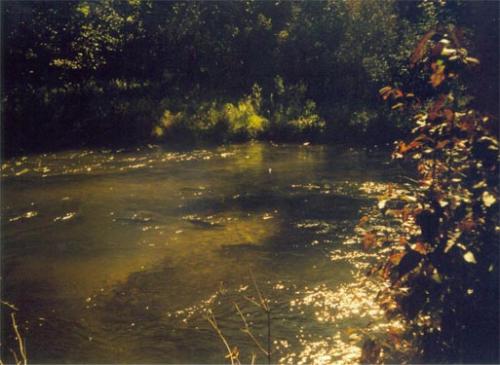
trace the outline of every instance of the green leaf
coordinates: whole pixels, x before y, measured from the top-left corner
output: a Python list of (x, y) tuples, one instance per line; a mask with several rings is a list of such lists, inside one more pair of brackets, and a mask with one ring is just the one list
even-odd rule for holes
[(86, 18), (90, 13), (90, 5), (87, 3), (81, 3), (83, 4), (79, 4), (77, 8), (77, 11), (84, 15)]

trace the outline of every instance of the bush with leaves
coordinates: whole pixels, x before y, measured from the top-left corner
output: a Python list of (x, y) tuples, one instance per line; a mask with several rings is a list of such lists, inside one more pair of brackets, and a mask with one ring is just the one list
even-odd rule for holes
[(378, 204), (382, 208), (392, 200), (401, 202), (398, 216), (401, 223), (401, 235), (390, 257), (377, 269), (392, 284), (380, 296), (393, 313), (402, 313), (411, 325), (411, 332), (417, 341), (419, 350), (419, 362), (499, 362), (498, 345), (499, 278), (498, 263), (499, 246), (498, 165), (498, 122), (492, 115), (484, 115), (467, 107), (468, 99), (462, 77), (479, 64), (479, 60), (469, 56), (459, 29), (452, 26), (442, 27), (438, 26), (424, 35), (411, 56), (408, 79), (397, 87), (386, 86), (380, 90), (380, 97), (391, 102), (393, 110), (400, 109), (414, 118), (414, 127), (410, 142), (398, 142), (393, 155), (394, 159), (408, 159), (416, 168), (419, 176), (412, 200), (389, 191)]
[(159, 122), (153, 127), (152, 133), (156, 138), (168, 141), (182, 140), (187, 137), (195, 141), (211, 141), (215, 142), (228, 141), (243, 141), (259, 137), (264, 132), (268, 125), (268, 120), (261, 114), (261, 87), (255, 83), (250, 94), (231, 102), (223, 102), (219, 100), (188, 103), (179, 105), (175, 108), (178, 112), (172, 112), (168, 101), (163, 104), (164, 110)]

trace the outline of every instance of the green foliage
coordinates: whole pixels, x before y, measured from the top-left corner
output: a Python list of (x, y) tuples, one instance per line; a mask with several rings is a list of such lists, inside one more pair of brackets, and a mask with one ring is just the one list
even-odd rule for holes
[(279, 74), (273, 78), (273, 86), (269, 91), (263, 107), (267, 112), (270, 121), (268, 135), (272, 138), (288, 138), (293, 139), (314, 138), (319, 136), (324, 132), (326, 124), (323, 118), (318, 114), (316, 104), (313, 100), (307, 98), (307, 87), (305, 83), (301, 82), (294, 84), (286, 84), (283, 78)]
[(258, 85), (254, 85), (252, 89), (252, 94), (246, 96), (234, 103), (228, 102), (224, 103), (220, 102), (204, 102), (196, 103), (195, 107), (191, 109), (185, 107), (183, 111), (174, 113), (169, 110), (165, 110), (158, 124), (153, 127), (153, 134), (158, 138), (164, 138), (172, 140), (177, 138), (181, 135), (186, 133), (196, 140), (245, 140), (259, 137), (266, 128), (268, 123), (267, 119), (260, 115), (261, 93), (261, 89)]
[[(380, 109), (373, 92), (390, 79), (402, 82), (411, 72), (402, 64), (409, 56), (409, 46), (419, 31), (438, 21), (447, 22), (457, 16), (466, 17), (465, 7), (476, 9), (476, 20), (469, 25), (476, 26), (495, 12), (480, 12), (480, 7), (468, 3), (410, 2), (366, 0), (303, 2), (276, 1), (208, 2), (132, 0), (128, 1), (106, 0), (97, 2), (81, 0), (73, 2), (47, 1), (10, 1), (3, 4), (2, 15), (4, 22), (4, 67), (10, 71), (5, 74), (3, 108), (6, 132), (6, 147), (12, 150), (54, 147), (54, 140), (76, 145), (101, 142), (101, 135), (107, 135), (106, 142), (119, 144), (132, 139), (128, 132), (116, 132), (129, 127), (138, 132), (137, 144), (150, 137), (151, 130), (166, 109), (194, 116), (209, 108), (216, 109), (207, 117), (199, 117), (207, 122), (186, 122), (183, 131), (191, 131), (199, 138), (214, 138), (208, 131), (220, 130), (225, 135), (264, 136), (275, 139), (333, 138), (363, 141), (373, 135), (374, 125), (393, 118), (393, 114)], [(128, 100), (130, 108), (141, 107), (146, 97), (151, 107), (143, 117), (132, 109), (129, 114), (105, 104)], [(250, 105), (244, 99), (254, 83), (261, 86), (260, 106)], [(228, 102), (232, 104), (231, 112), (223, 112), (222, 105)], [(498, 65), (491, 61), (488, 73)], [(358, 130), (358, 123), (368, 126)], [(484, 26), (483, 34), (491, 35)], [(364, 113), (368, 113), (370, 121), (366, 121)], [(224, 122), (207, 121), (229, 119)]]
[(296, 134), (306, 136), (311, 136), (320, 135), (323, 131), (325, 127), (325, 122), (316, 112), (316, 106), (315, 102), (311, 100), (307, 100), (305, 104), (304, 109), (299, 117), (290, 121), (290, 123), (294, 130)]

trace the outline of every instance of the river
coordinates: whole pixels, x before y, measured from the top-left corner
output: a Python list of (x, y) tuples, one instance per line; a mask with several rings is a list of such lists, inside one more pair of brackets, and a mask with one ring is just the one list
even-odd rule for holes
[[(238, 346), (241, 362), (250, 362), (253, 353), (258, 363), (267, 361), (250, 337), (241, 331), (244, 325), (233, 304), (238, 304), (254, 334), (264, 345), (267, 341), (267, 323), (265, 313), (247, 299), (258, 297), (251, 276), (270, 303), (271, 321), (272, 362), (285, 363), (355, 363), (360, 356), (363, 337), (358, 330), (382, 333), (388, 324), (375, 301), (377, 285), (363, 275), (375, 255), (362, 251), (354, 230), (359, 218), (377, 202), (369, 189), (396, 180), (400, 171), (388, 162), (388, 152), (309, 145), (278, 145), (254, 142), (245, 144), (186, 151), (170, 151), (155, 145), (131, 150), (85, 150), (19, 157), (2, 162), (2, 299), (17, 306), (19, 327), (25, 338), (29, 361), (37, 363), (227, 363), (225, 346), (206, 318), (211, 309), (224, 336), (232, 347)], [(13, 343), (8, 324), (3, 321), (3, 343)]]

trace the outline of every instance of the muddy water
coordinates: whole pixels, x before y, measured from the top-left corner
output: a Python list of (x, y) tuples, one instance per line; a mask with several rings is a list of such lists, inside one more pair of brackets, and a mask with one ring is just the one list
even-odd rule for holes
[[(250, 271), (264, 296), (270, 300), (272, 361), (284, 363), (354, 363), (360, 355), (361, 338), (358, 329), (382, 332), (387, 324), (374, 300), (376, 285), (364, 278), (363, 272), (374, 257), (362, 252), (353, 229), (364, 211), (374, 204), (374, 198), (367, 188), (396, 179), (398, 171), (389, 165), (384, 152), (338, 149), (322, 146), (251, 144), (175, 152), (152, 146), (130, 151), (110, 151), (88, 150), (22, 157), (3, 162), (2, 173), (2, 299), (18, 307), (18, 321), (26, 342), (28, 357), (32, 363), (226, 363), (224, 345), (205, 318), (211, 309), (229, 345), (239, 347), (241, 362), (249, 362), (254, 354), (258, 363), (267, 359), (242, 329), (244, 325), (233, 304), (238, 304), (257, 339), (267, 346), (267, 321), (264, 313), (247, 299), (257, 297)], [(3, 321), (3, 351), (13, 342), (8, 323)]]

